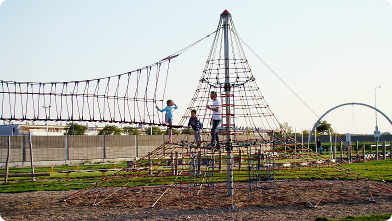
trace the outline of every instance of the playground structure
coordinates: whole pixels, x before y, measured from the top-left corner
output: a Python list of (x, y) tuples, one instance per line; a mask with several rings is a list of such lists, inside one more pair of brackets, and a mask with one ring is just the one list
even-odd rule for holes
[[(319, 154), (304, 146), (287, 136), (262, 95), (246, 58), (229, 12), (225, 10), (221, 15), (217, 30), (213, 32), (214, 40), (197, 89), (187, 109), (178, 126), (186, 126), (190, 116), (190, 111), (195, 109), (204, 126), (203, 141), (200, 145), (175, 136), (172, 143), (164, 143), (153, 151), (137, 160), (131, 166), (106, 177), (92, 188), (78, 191), (64, 199), (67, 203), (118, 206), (146, 207), (205, 208), (223, 207), (236, 208), (253, 204), (266, 203), (265, 199), (269, 197), (280, 199), (279, 203), (293, 203), (315, 208), (322, 203), (326, 203), (341, 199), (355, 201), (376, 202), (375, 197), (390, 197), (392, 190), (391, 185), (385, 182), (376, 182), (367, 180), (359, 174), (343, 167), (340, 163)], [(166, 87), (162, 87), (157, 83), (167, 79), (170, 61), (198, 42), (148, 67), (132, 72), (106, 78), (78, 82), (44, 83), (34, 83), (2, 82), (3, 92), (3, 106), (0, 119), (7, 120), (43, 120), (105, 122), (162, 125), (163, 119), (154, 111), (155, 103), (162, 106)], [(220, 148), (208, 146), (211, 126), (209, 121), (213, 114), (204, 107), (211, 102), (209, 98), (211, 91), (216, 91), (221, 102), (222, 120), (220, 131)], [(45, 109), (45, 113), (39, 112), (39, 105), (51, 106), (55, 103), (56, 108)], [(21, 114), (16, 109), (16, 102), (21, 100)], [(135, 92), (130, 96), (129, 88), (136, 88)], [(239, 134), (247, 135), (247, 139), (239, 139)], [(157, 94), (163, 94), (163, 99), (157, 98)], [(165, 71), (160, 68), (167, 63)]]

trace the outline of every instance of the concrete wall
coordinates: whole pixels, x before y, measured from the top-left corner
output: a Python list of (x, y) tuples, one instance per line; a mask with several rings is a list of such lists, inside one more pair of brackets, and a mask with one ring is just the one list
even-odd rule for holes
[[(373, 135), (351, 135), (351, 142), (375, 142), (375, 137), (374, 139)], [(384, 140), (388, 142), (392, 140), (392, 135), (383, 135), (379, 138), (379, 142), (383, 142)], [(329, 143), (330, 141), (330, 137), (328, 136), (317, 136), (317, 139), (321, 139), (319, 140), (323, 143)], [(337, 137), (337, 142), (340, 143), (340, 141), (339, 137), (344, 141), (346, 141), (346, 135), (342, 135), (342, 136)], [(308, 137), (304, 137), (304, 143), (307, 143), (308, 141)], [(302, 137), (297, 137), (297, 141), (300, 142), (301, 142)], [(310, 143), (314, 143), (314, 134), (310, 142)], [(333, 136), (332, 138), (333, 144), (335, 141), (335, 136)]]
[[(61, 164), (69, 162), (92, 162), (96, 161), (132, 159), (145, 156), (161, 145), (168, 139), (168, 135), (121, 135), (99, 136), (81, 136), (76, 135), (72, 136), (31, 136), (31, 141), (33, 149), (33, 162), (55, 162), (51, 164)], [(30, 148), (28, 135), (23, 135), (19, 136), (10, 136), (11, 142), (10, 160), (11, 166), (15, 163), (19, 165), (30, 165), (26, 162), (30, 162)], [(0, 136), (0, 166), (5, 164), (7, 158), (8, 142), (8, 136)], [(194, 141), (194, 135), (173, 135), (173, 142), (178, 142), (185, 141), (190, 142)], [(241, 135), (236, 138), (240, 141), (252, 139), (260, 139), (260, 136), (253, 136)], [(204, 135), (203, 140), (207, 142), (211, 139), (209, 135)]]

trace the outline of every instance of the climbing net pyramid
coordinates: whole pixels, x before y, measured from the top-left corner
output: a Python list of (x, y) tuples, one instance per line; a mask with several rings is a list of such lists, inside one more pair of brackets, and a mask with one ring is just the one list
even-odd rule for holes
[[(118, 172), (92, 187), (75, 193), (65, 199), (68, 203), (152, 208), (161, 207), (179, 209), (215, 208), (219, 207), (236, 208), (248, 205), (267, 205), (292, 203), (314, 208), (323, 203), (331, 203), (342, 200), (355, 202), (359, 201), (374, 202), (376, 197), (391, 197), (392, 190), (389, 184), (371, 181), (331, 160), (324, 157), (303, 146), (287, 136), (267, 104), (258, 87), (242, 48), (229, 12), (224, 11), (221, 16), (210, 52), (203, 73), (191, 102), (179, 124), (186, 127), (193, 109), (197, 111), (197, 116), (203, 124), (203, 142), (198, 146), (193, 139), (193, 135), (179, 135), (173, 138), (173, 143), (164, 143), (152, 152), (138, 160), (135, 164)], [(210, 121), (212, 114), (205, 106), (211, 102), (209, 94), (216, 90), (222, 105), (222, 123), (219, 130), (221, 147), (217, 148), (208, 145), (210, 138)]]

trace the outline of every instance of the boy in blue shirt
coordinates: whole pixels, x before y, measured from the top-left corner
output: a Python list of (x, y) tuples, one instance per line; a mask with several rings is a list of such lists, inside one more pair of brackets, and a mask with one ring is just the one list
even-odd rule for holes
[(191, 112), (191, 116), (188, 123), (188, 132), (191, 126), (194, 131), (194, 135), (197, 145), (197, 147), (200, 147), (201, 141), (201, 133), (202, 125), (198, 118), (197, 118), (196, 114), (196, 110), (192, 110)]
[(169, 100), (171, 99), (167, 100), (167, 105), (164, 109), (160, 110), (156, 104), (156, 106), (157, 110), (161, 112), (166, 112), (165, 117), (165, 122), (168, 126), (169, 143), (172, 143), (172, 127), (172, 122), (173, 116), (172, 111), (177, 109), (178, 108), (176, 104), (171, 100)]

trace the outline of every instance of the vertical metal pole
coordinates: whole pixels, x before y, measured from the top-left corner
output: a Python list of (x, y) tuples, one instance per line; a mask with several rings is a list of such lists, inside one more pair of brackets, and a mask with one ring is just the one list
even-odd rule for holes
[(103, 162), (105, 162), (106, 154), (106, 146), (105, 139), (105, 135), (103, 135), (103, 153), (102, 158), (103, 156)]
[(341, 140), (340, 145), (340, 157), (343, 158), (343, 145)]
[(332, 147), (333, 149), (332, 144), (332, 134), (330, 129), (329, 128), (330, 140), (330, 151), (329, 152), (331, 153), (329, 153), (331, 156), (331, 160), (332, 158)]
[(67, 165), (69, 158), (69, 137), (67, 133), (65, 141), (66, 154), (65, 159)]
[(34, 183), (35, 179), (34, 174), (33, 157), (33, 150), (31, 138), (31, 133), (29, 133), (29, 140), (30, 152), (31, 168), (32, 180)]
[(226, 99), (225, 98), (226, 116), (226, 138), (227, 160), (227, 175), (228, 195), (231, 196), (233, 195), (233, 166), (232, 162), (233, 156), (232, 157), (231, 136), (231, 131), (230, 124), (231, 126), (230, 117), (231, 113), (230, 112), (230, 93), (231, 87), (230, 83), (229, 62), (229, 25), (228, 23), (231, 16), (229, 12), (225, 10), (221, 15), (221, 19), (223, 19), (224, 54), (225, 84), (224, 88)]
[(152, 167), (151, 154), (152, 153), (148, 152), (148, 156), (149, 166), (149, 175), (152, 175)]
[(23, 134), (22, 141), (22, 167), (24, 167), (26, 162), (26, 152), (25, 143), (26, 145), (25, 138), (25, 134)]
[(367, 146), (363, 145), (363, 162), (366, 162), (366, 149), (365, 151), (366, 148), (365, 147)]
[(390, 159), (392, 159), (392, 141), (390, 141)]
[(10, 156), (10, 151), (11, 147), (10, 136), (8, 136), (8, 144), (7, 157), (6, 161), (5, 176), (5, 183), (7, 183), (8, 179), (9, 162)]
[(386, 160), (386, 140), (384, 140), (382, 148), (383, 160)]
[(317, 148), (318, 150), (317, 143), (317, 134), (316, 136), (317, 132), (317, 129), (315, 129), (315, 134), (314, 132), (315, 138), (315, 152), (318, 153), (318, 151)]
[(376, 151), (375, 160), (378, 160), (378, 153), (379, 155), (378, 148), (378, 141), (377, 139), (376, 146)]
[(138, 156), (137, 151), (137, 141), (138, 135), (134, 135), (135, 137), (135, 160), (137, 160), (137, 154)]

